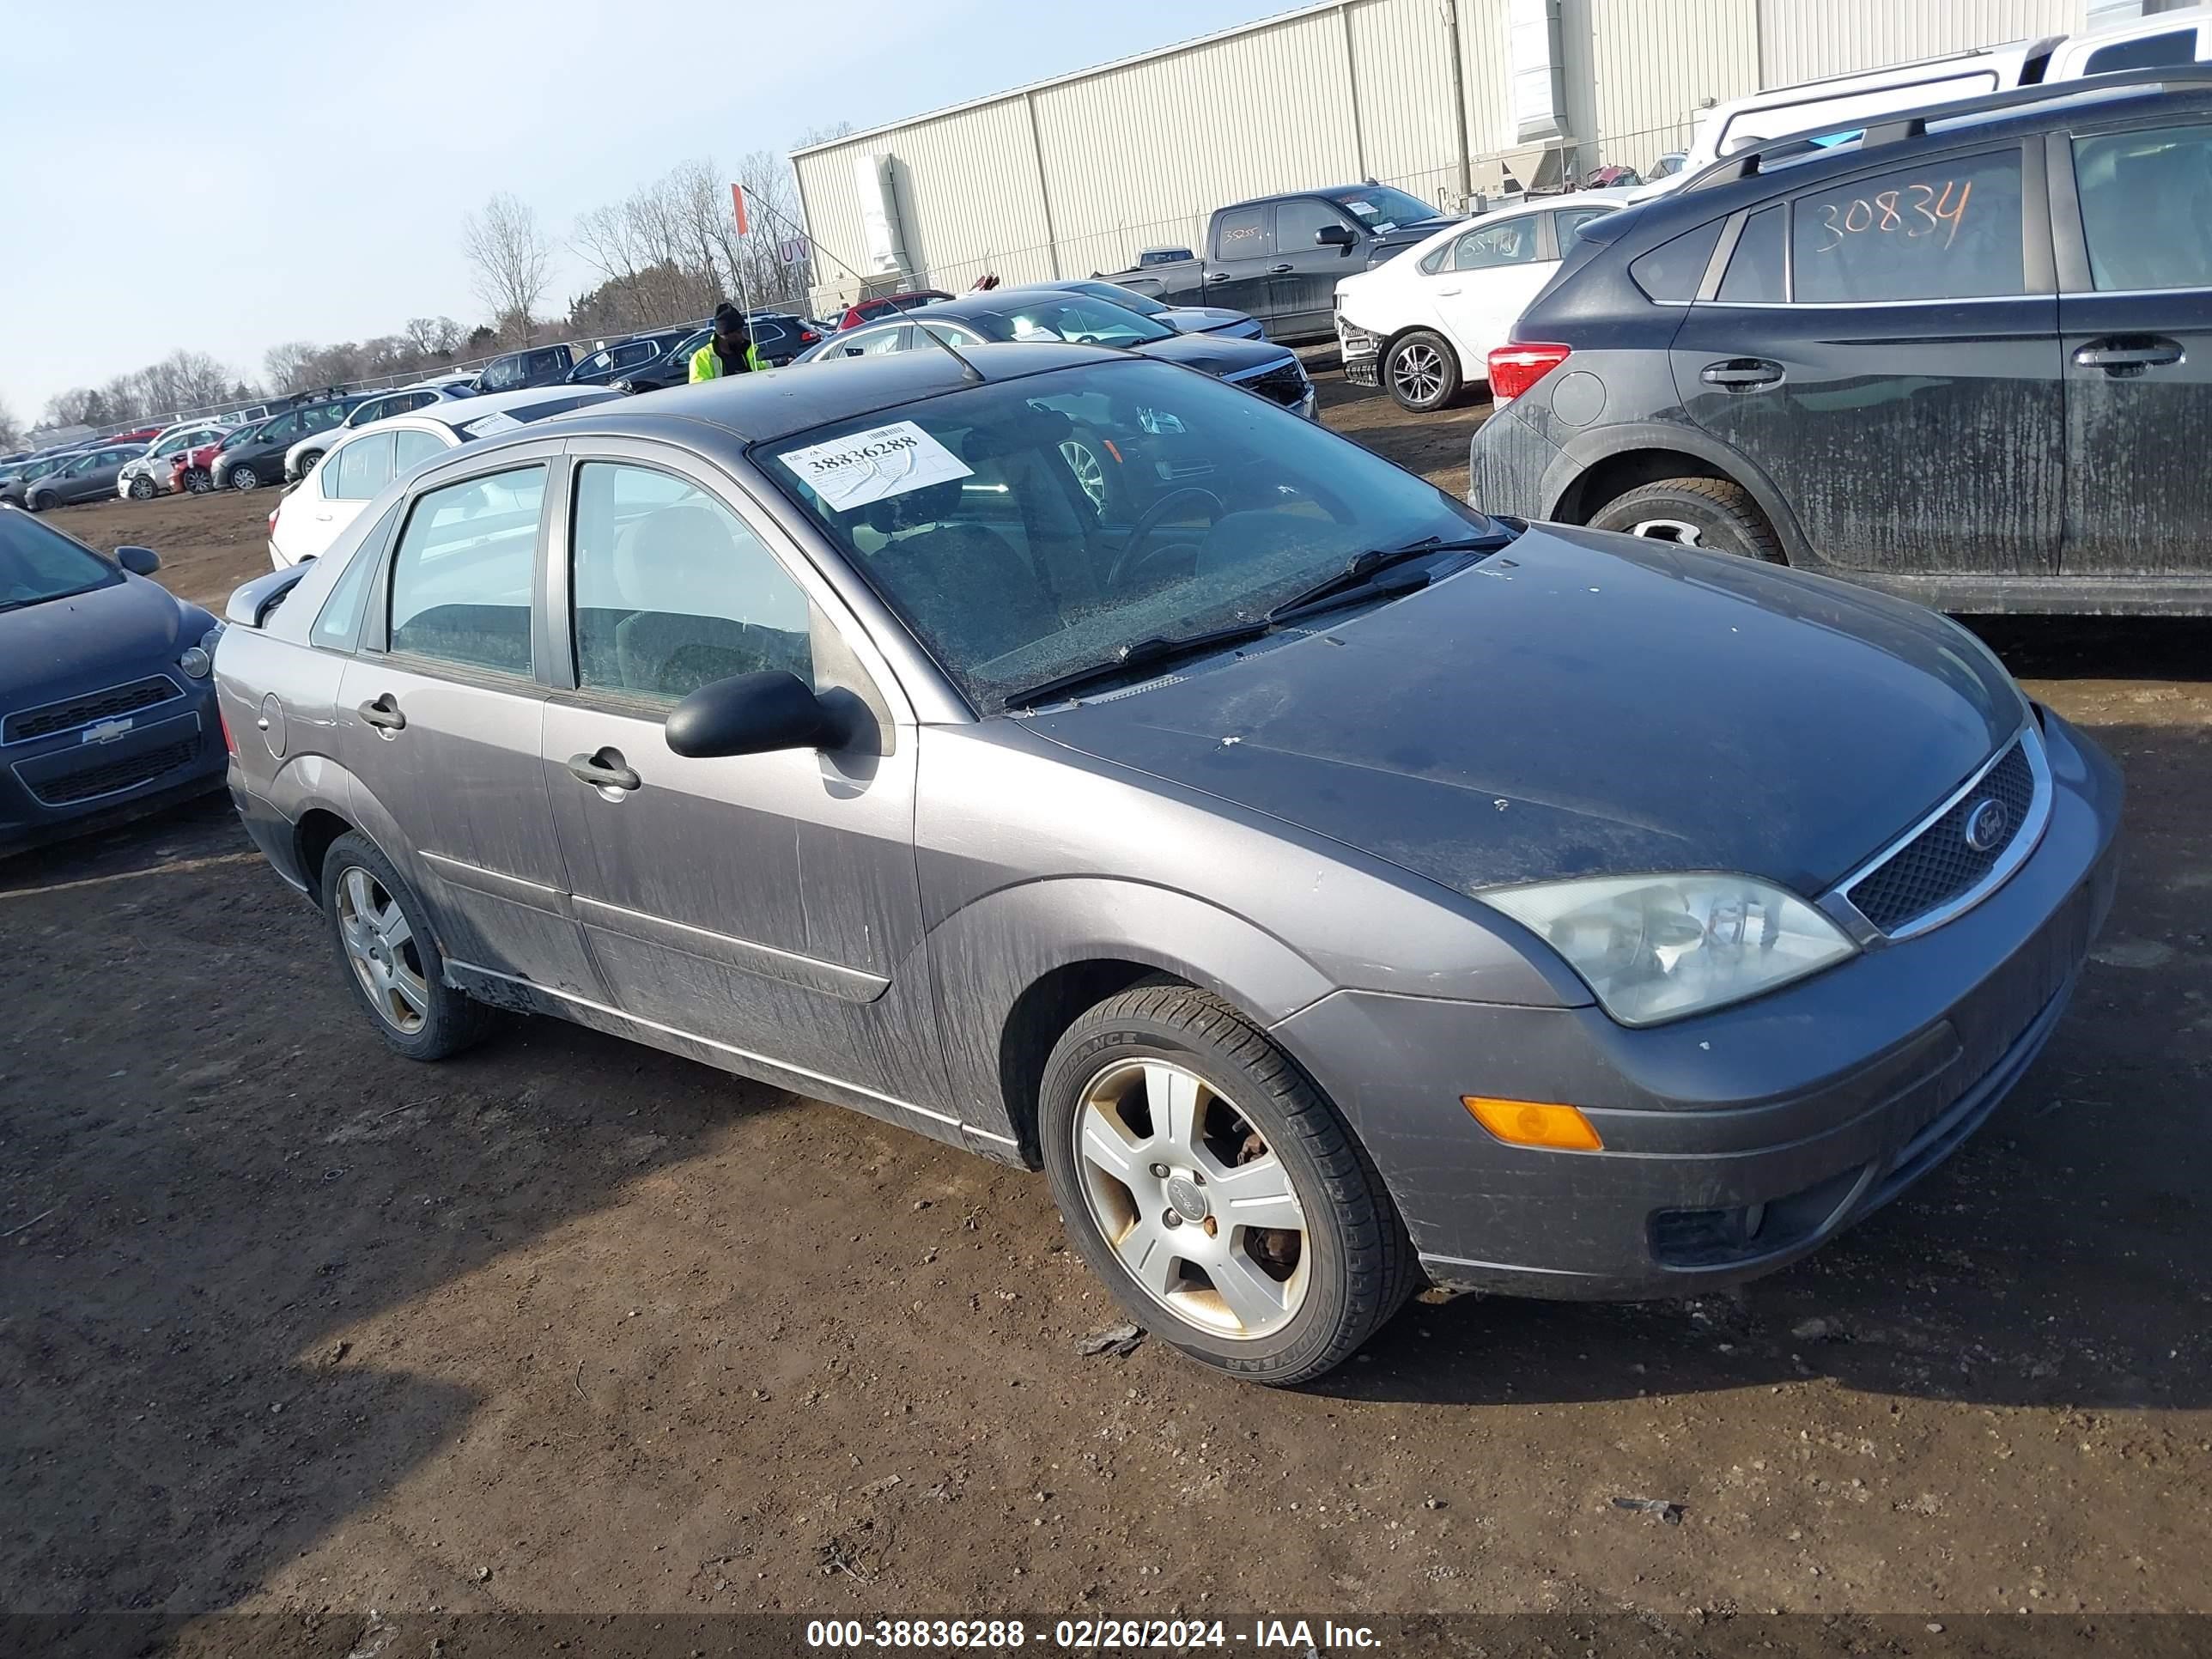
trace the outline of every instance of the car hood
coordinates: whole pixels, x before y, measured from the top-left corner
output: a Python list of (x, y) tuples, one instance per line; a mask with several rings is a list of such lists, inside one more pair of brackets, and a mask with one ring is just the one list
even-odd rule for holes
[(0, 713), (34, 706), (161, 670), (174, 672), (178, 655), (215, 623), (213, 617), (194, 606), (184, 605), (158, 583), (126, 574), (121, 581), (72, 596), (0, 612)]
[(1180, 334), (1170, 339), (1145, 343), (1134, 348), (1137, 353), (1155, 359), (1182, 364), (1217, 376), (1228, 377), (1295, 360), (1294, 355), (1281, 344), (1207, 333), (1204, 334)]
[(1065, 745), (1279, 818), (1468, 893), (1493, 884), (1609, 872), (1722, 870), (1765, 877), (1808, 896), (1826, 890), (1954, 789), (2022, 723), (2025, 700), (1979, 643), (1935, 613), (1817, 577), (1630, 538), (1544, 526), (1528, 531), (1507, 551), (1414, 594), (1193, 669), (1142, 691), (1030, 718), (1033, 730)]

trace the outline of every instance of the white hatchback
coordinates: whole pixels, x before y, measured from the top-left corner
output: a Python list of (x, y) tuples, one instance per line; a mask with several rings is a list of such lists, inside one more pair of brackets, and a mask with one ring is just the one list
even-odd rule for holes
[(1335, 326), (1347, 380), (1362, 386), (1384, 386), (1402, 408), (1425, 413), (1449, 406), (1469, 386), (1486, 380), (1488, 351), (1507, 342), (1513, 322), (1556, 270), (1582, 225), (1627, 205), (1632, 192), (1612, 189), (1533, 198), (1451, 226), (1374, 270), (1344, 277), (1335, 289)]
[(440, 402), (355, 429), (338, 429), (320, 434), (330, 445), (298, 484), (288, 489), (269, 517), (269, 551), (274, 568), (283, 569), (322, 554), (385, 487), (428, 459), (471, 441), (621, 396), (608, 387), (557, 385)]

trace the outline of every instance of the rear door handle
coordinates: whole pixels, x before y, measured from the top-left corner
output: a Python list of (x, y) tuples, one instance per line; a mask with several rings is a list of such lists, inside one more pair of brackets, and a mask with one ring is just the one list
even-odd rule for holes
[(1208, 283), (1217, 283), (1229, 280), (1231, 273), (1224, 271), (1213, 271), (1206, 274), (1205, 280)]
[(387, 732), (394, 732), (404, 729), (407, 720), (392, 694), (386, 692), (374, 700), (359, 705), (357, 712), (365, 723)]
[(2161, 336), (2116, 336), (2087, 343), (2074, 352), (2071, 359), (2077, 367), (2100, 368), (2112, 378), (2130, 378), (2149, 368), (2180, 365), (2186, 358), (2180, 343)]
[(1448, 297), (1459, 295), (1463, 290), (1459, 287), (1438, 289), (1437, 292), (1440, 296)]
[(578, 780), (593, 787), (628, 792), (638, 789), (642, 783), (640, 775), (628, 766), (620, 751), (607, 746), (591, 755), (580, 754), (571, 757), (567, 768)]
[(1287, 263), (1276, 264), (1271, 267), (1271, 274), (1288, 274), (1292, 271), (1293, 266)]
[(1740, 358), (1708, 365), (1701, 370), (1699, 377), (1704, 383), (1733, 391), (1753, 391), (1778, 385), (1784, 378), (1782, 365), (1764, 360)]

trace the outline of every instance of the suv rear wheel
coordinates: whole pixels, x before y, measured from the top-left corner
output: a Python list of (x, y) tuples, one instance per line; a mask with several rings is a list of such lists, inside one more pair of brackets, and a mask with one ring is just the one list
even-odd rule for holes
[(1047, 1171), (1073, 1243), (1132, 1317), (1192, 1358), (1231, 1375), (1277, 1386), (1304, 1382), (1341, 1364), (1395, 1313), (1416, 1285), (1413, 1249), (1379, 1176), (1331, 1103), (1265, 1036), (1218, 997), (1184, 985), (1152, 983), (1117, 995), (1089, 1010), (1063, 1036), (1048, 1060), (1040, 1097), (1039, 1130)]
[(1632, 489), (1608, 501), (1588, 520), (1589, 526), (1781, 563), (1787, 563), (1778, 538), (1747, 490), (1728, 480), (1692, 477), (1658, 481)]

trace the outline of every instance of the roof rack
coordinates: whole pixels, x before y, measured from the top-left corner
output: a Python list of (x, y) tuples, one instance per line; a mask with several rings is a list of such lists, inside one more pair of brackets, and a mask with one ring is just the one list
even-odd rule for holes
[(1930, 125), (1969, 116), (2026, 109), (2088, 94), (2130, 88), (2150, 89), (2170, 84), (2212, 88), (2212, 63), (2196, 63), (2133, 70), (2026, 86), (1856, 122), (1840, 121), (1754, 145), (1717, 161), (1686, 185), (1686, 193), (1723, 185), (1759, 175), (1771, 161), (1819, 151), (1820, 137), (1856, 131), (1860, 134), (1856, 154), (1923, 137)]

